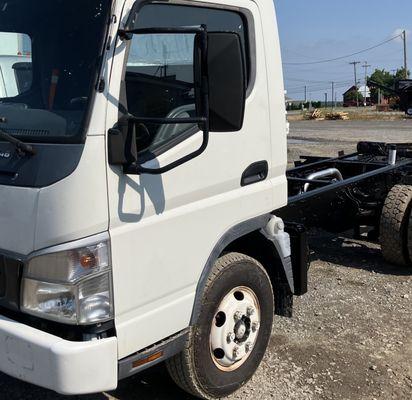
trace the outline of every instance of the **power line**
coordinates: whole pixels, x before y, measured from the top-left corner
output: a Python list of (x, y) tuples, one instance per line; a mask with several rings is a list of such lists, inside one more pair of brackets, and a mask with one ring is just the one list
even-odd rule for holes
[[(290, 78), (284, 77), (284, 79), (285, 81), (298, 82), (306, 83), (311, 84), (309, 83), (318, 84), (328, 83), (331, 81), (329, 80), (311, 80), (294, 78)], [(347, 79), (343, 80), (344, 79), (337, 81), (339, 82), (346, 82), (350, 80), (352, 78), (347, 77)], [(335, 83), (337, 80), (335, 78)]]
[(309, 62), (300, 62), (296, 63), (292, 62), (285, 62), (282, 64), (287, 65), (312, 65), (325, 63), (337, 61), (341, 60), (357, 55), (364, 53), (384, 45), (400, 37), (404, 37), (404, 33), (402, 33), (398, 35), (380, 43), (365, 49), (344, 56), (336, 57), (336, 58), (317, 61)]
[[(331, 85), (330, 84), (331, 81), (326, 81), (324, 82), (319, 84), (311, 85), (305, 85), (307, 89), (308, 90), (312, 91), (318, 89), (327, 88)], [(353, 78), (352, 80), (338, 81), (334, 80), (335, 84), (345, 87), (352, 83), (353, 83)], [(301, 91), (303, 86), (304, 85), (300, 86), (287, 86), (288, 93), (290, 91)]]
[[(330, 86), (325, 86), (321, 88), (307, 88), (307, 93), (314, 93), (323, 92), (329, 90), (330, 90)], [(290, 95), (302, 94), (302, 91), (303, 87), (299, 89), (287, 90), (287, 94)], [(337, 85), (335, 84), (334, 88), (336, 94), (336, 89), (343, 89), (348, 87), (348, 84), (341, 84)]]

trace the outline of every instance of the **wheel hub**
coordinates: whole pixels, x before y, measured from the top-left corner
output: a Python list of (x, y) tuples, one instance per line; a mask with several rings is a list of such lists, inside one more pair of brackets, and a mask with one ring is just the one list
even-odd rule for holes
[(210, 346), (211, 356), (216, 366), (220, 369), (226, 371), (232, 371), (240, 367), (247, 359), (256, 343), (259, 331), (261, 314), (258, 300), (255, 294), (250, 288), (244, 287), (237, 287), (227, 294), (220, 303), (213, 320), (210, 336)]
[(235, 331), (236, 339), (240, 340), (243, 339), (246, 333), (247, 327), (246, 329), (246, 324), (242, 321), (238, 323), (237, 323), (235, 327)]

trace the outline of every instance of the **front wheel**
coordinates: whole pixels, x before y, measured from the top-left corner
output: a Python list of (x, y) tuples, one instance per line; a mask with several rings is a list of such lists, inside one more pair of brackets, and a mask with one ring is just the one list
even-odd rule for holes
[(255, 260), (245, 255), (237, 253), (228, 253), (217, 260), (210, 274), (203, 294), (200, 312), (197, 324), (193, 326), (184, 350), (179, 354), (167, 362), (167, 368), (172, 378), (184, 391), (203, 399), (216, 399), (228, 396), (240, 388), (252, 377), (259, 365), (267, 348), (272, 328), (274, 309), (273, 291), (269, 277), (261, 265)]

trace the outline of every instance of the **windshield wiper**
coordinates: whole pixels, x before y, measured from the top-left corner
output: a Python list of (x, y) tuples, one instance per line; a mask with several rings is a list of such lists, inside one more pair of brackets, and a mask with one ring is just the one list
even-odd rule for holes
[(11, 143), (16, 147), (19, 152), (30, 155), (34, 155), (36, 154), (36, 150), (30, 145), (10, 135), (1, 129), (0, 130), (0, 139), (2, 139)]

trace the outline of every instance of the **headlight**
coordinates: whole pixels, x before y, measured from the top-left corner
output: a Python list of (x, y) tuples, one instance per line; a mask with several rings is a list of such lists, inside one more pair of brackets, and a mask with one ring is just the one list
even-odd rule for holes
[(103, 322), (113, 318), (113, 300), (112, 296), (110, 250), (108, 242), (104, 241), (81, 248), (42, 255), (30, 259), (25, 268), (22, 285), (22, 311), (47, 319), (69, 324), (89, 324)]

